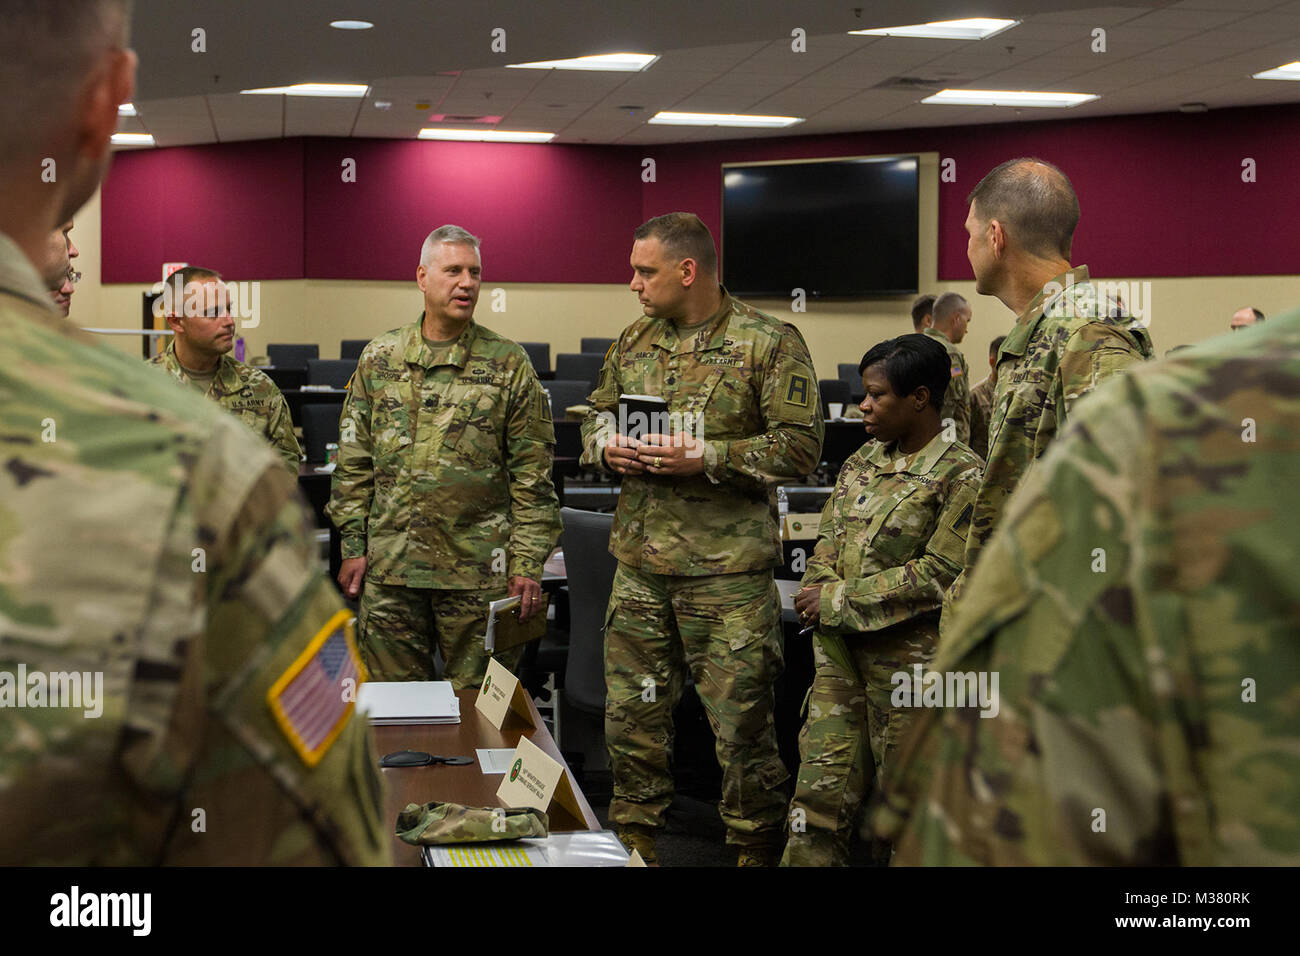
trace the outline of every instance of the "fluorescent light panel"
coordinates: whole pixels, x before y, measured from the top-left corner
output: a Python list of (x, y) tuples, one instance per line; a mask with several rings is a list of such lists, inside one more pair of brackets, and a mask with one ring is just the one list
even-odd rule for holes
[(1273, 69), (1254, 74), (1252, 78), (1259, 79), (1300, 81), (1300, 60)]
[(1098, 99), (1098, 94), (1058, 92), (977, 90), (958, 90), (948, 89), (920, 100), (923, 104), (1057, 108), (1067, 108)]
[(325, 97), (346, 97), (359, 98), (365, 96), (369, 89), (367, 85), (330, 83), (301, 83), (296, 85), (240, 90), (244, 94), (259, 94)]
[(851, 31), (851, 35), (865, 35), (962, 40), (976, 40), (991, 37), (1010, 29), (1022, 22), (1017, 20), (986, 18), (969, 18), (903, 26)]
[(737, 114), (723, 114), (665, 111), (660, 111), (647, 121), (651, 125), (711, 126), (769, 128), (783, 128), (802, 122), (804, 118), (798, 117)]
[(113, 133), (111, 139), (112, 145), (150, 146), (154, 145), (154, 139), (151, 134), (143, 133)]
[(134, 116), (138, 115), (133, 103), (128, 103), (119, 104), (118, 111), (118, 116)]
[(659, 55), (631, 53), (612, 53), (614, 54), (595, 55), (576, 58), (533, 62), (518, 64), (509, 64), (506, 68), (598, 71), (638, 72), (647, 68), (658, 59)]
[(538, 132), (495, 130), (475, 130), (424, 128), (418, 134), (418, 139), (431, 140), (541, 143), (549, 142), (557, 135), (552, 132)]
[(341, 19), (332, 21), (328, 24), (333, 28), (343, 30), (364, 30), (373, 28), (374, 24), (370, 21), (358, 20)]

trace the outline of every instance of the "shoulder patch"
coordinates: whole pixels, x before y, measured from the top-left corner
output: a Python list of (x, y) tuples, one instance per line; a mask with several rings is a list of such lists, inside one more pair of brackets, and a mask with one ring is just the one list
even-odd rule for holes
[(954, 378), (962, 376), (964, 373), (960, 365), (956, 364), (953, 364), (950, 369), (950, 377)]
[(614, 351), (617, 346), (617, 339), (609, 347), (605, 355), (604, 361), (608, 362), (611, 355)]
[(345, 391), (350, 391), (353, 380), (355, 378), (356, 370), (350, 375), (348, 380), (344, 387)]
[(792, 372), (786, 375), (782, 388), (783, 401), (787, 404), (806, 408), (809, 404), (809, 390), (810, 383), (807, 376)]
[(328, 751), (351, 717), (360, 684), (365, 680), (364, 666), (357, 651), (353, 635), (353, 614), (342, 609), (332, 617), (298, 657), (273, 684), (267, 694), (267, 701), (276, 722), (304, 763), (310, 767), (316, 766)]

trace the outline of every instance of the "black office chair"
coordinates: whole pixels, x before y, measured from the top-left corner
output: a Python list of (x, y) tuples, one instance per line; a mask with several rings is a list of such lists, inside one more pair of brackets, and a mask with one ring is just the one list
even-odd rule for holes
[(603, 357), (614, 343), (616, 340), (612, 338), (604, 338), (582, 337), (580, 343), (580, 351), (583, 353), (598, 353)]
[(348, 359), (312, 359), (308, 361), (307, 385), (328, 385), (337, 388), (344, 388), (357, 367), (357, 361)]
[(604, 622), (618, 561), (607, 551), (613, 515), (562, 507), (562, 543), (568, 579), (570, 607), (570, 637), (564, 677), (565, 702), (583, 713), (603, 719), (606, 695), (604, 672)]
[(272, 365), (278, 368), (295, 368), (306, 369), (309, 360), (319, 358), (319, 349), (318, 345), (296, 344), (269, 344), (267, 348), (267, 354)]
[(838, 363), (838, 377), (848, 385), (852, 399), (856, 403), (860, 402), (865, 394), (862, 383), (862, 377), (858, 370), (857, 364), (851, 363)]
[(555, 376), (557, 380), (586, 381), (594, 388), (599, 376), (604, 360), (603, 354), (585, 353), (561, 353), (555, 357)]
[(544, 379), (550, 377), (552, 373), (550, 355), (550, 343), (520, 342), (521, 346), (526, 352), (534, 369), (538, 376)]
[(360, 358), (365, 346), (369, 344), (369, 339), (352, 339), (341, 341), (340, 352), (340, 359), (354, 361)]
[(543, 383), (543, 387), (549, 392), (553, 418), (560, 419), (565, 418), (565, 409), (570, 406), (585, 404), (593, 386), (587, 381), (562, 380), (557, 378)]
[(822, 405), (823, 417), (830, 417), (828, 407), (830, 403), (839, 403), (847, 407), (852, 402), (849, 385), (840, 379), (820, 379), (818, 384)]
[(326, 445), (331, 442), (338, 443), (340, 434), (340, 419), (343, 406), (343, 402), (329, 402), (327, 403), (307, 403), (302, 406), (302, 425), (306, 459), (310, 463), (321, 463), (327, 460)]

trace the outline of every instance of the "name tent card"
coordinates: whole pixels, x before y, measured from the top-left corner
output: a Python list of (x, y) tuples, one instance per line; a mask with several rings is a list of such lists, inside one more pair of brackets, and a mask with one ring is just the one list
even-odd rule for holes
[(513, 711), (529, 728), (534, 726), (530, 713), (527, 691), (510, 671), (495, 659), (490, 659), (487, 670), (474, 706), (497, 730), (501, 730), (508, 715)]
[[(508, 808), (526, 807), (541, 810), (549, 815), (551, 829), (585, 828), (582, 811), (564, 767), (525, 737), (521, 737), (515, 752), (515, 758), (496, 794), (497, 799)], [(568, 825), (557, 828), (557, 821)], [(573, 818), (565, 822), (565, 816)]]

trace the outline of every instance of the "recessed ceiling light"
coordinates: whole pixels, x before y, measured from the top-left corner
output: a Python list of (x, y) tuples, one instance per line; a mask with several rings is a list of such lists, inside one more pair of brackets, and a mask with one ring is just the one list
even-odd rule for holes
[(1254, 74), (1252, 78), (1259, 79), (1300, 81), (1300, 60), (1273, 69)]
[(118, 116), (134, 116), (138, 115), (133, 103), (128, 103), (119, 104), (118, 111)]
[(957, 90), (947, 89), (921, 100), (925, 104), (1059, 108), (1068, 108), (1100, 98), (1097, 94), (1058, 92), (977, 90)]
[(575, 58), (514, 64), (509, 64), (507, 68), (545, 69), (638, 72), (647, 68), (658, 59), (658, 55), (630, 53), (615, 53)]
[(364, 30), (373, 28), (374, 24), (371, 21), (342, 19), (329, 22), (330, 27), (342, 30)]
[(330, 83), (301, 83), (296, 85), (240, 90), (244, 94), (275, 94), (297, 96), (336, 97), (352, 97), (357, 98), (365, 96), (369, 89), (367, 85)]
[(777, 128), (787, 127), (803, 121), (800, 117), (735, 114), (725, 114), (665, 111), (660, 111), (647, 121), (651, 125), (713, 126)]
[(557, 135), (552, 132), (537, 132), (494, 130), (471, 130), (426, 128), (419, 131), (418, 138), (428, 140), (540, 143), (548, 142)]
[(1022, 21), (1007, 19), (983, 18), (969, 18), (903, 26), (849, 31), (853, 35), (864, 35), (963, 40), (977, 40), (994, 36), (1017, 25)]
[(130, 146), (150, 146), (154, 145), (154, 139), (152, 135), (145, 133), (114, 133), (111, 137), (111, 141), (112, 145)]

